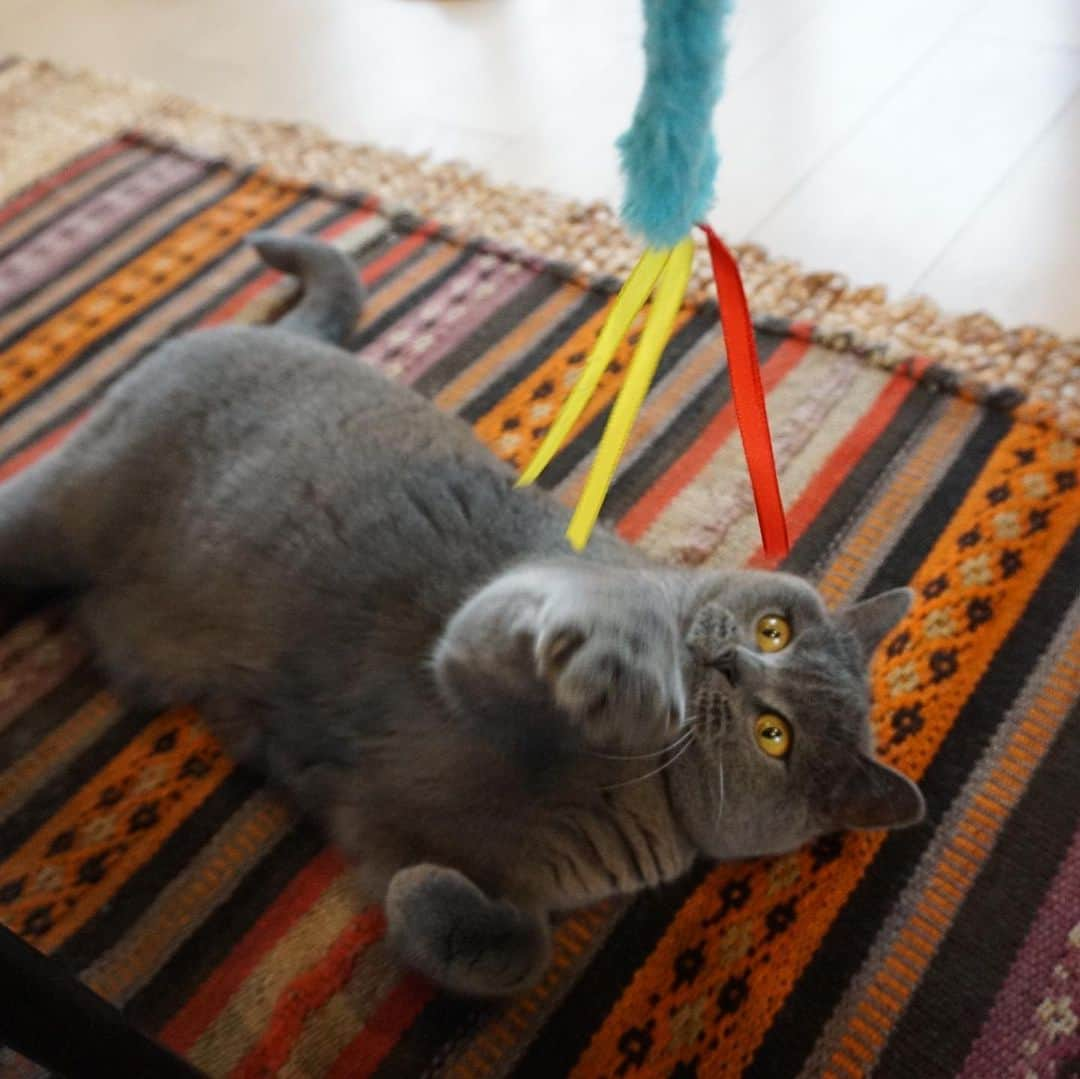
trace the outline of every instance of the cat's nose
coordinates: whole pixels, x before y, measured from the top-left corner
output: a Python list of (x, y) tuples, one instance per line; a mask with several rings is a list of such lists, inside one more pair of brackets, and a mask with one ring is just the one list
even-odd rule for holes
[(725, 677), (734, 687), (736, 683), (738, 662), (737, 657), (737, 650), (733, 647), (712, 656), (709, 665)]
[(763, 670), (763, 663), (754, 653), (740, 646), (736, 646), (714, 658), (711, 665), (728, 679), (733, 687), (742, 687), (755, 684)]

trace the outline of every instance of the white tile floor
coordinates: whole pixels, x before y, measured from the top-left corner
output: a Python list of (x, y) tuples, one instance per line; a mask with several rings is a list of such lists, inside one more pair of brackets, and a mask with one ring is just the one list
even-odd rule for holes
[[(951, 310), (987, 309), (1008, 323), (1035, 322), (1080, 335), (1080, 0), (743, 0), (733, 21), (727, 92), (715, 119), (723, 157), (714, 222), (734, 239), (753, 239), (812, 268), (843, 270), (861, 283), (885, 282), (893, 293), (927, 292)], [(618, 199), (618, 172), (612, 141), (629, 120), (642, 71), (637, 0), (287, 0), (0, 0), (0, 49), (143, 77), (237, 113), (315, 122), (338, 137), (469, 160), (501, 180), (546, 187), (583, 198)]]

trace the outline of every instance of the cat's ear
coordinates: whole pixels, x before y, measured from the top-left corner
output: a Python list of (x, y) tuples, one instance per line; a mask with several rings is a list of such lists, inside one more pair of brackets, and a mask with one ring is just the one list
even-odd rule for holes
[(919, 823), (925, 814), (925, 803), (921, 792), (914, 782), (897, 770), (861, 754), (854, 768), (831, 799), (834, 824), (839, 828), (874, 829), (903, 827)]
[(841, 612), (838, 617), (839, 623), (853, 634), (860, 644), (864, 657), (868, 660), (884, 638), (910, 610), (914, 597), (913, 591), (909, 588), (899, 588), (888, 591), (856, 604)]

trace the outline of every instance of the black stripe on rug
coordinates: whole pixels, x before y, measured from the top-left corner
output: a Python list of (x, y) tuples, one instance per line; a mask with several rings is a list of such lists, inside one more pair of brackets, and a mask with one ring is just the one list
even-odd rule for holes
[(1080, 774), (1080, 705), (1078, 701), (1043, 760), (1023, 797), (1003, 828), (994, 849), (897, 1026), (879, 1062), (880, 1076), (952, 1076), (958, 1073), (1032, 925), (1033, 918), (1068, 851), (1080, 819), (1077, 779)]
[[(390, 219), (383, 230), (363, 244), (353, 257), (360, 273), (414, 234), (415, 229), (402, 227)], [(450, 246), (436, 236), (427, 239), (380, 276), (376, 282), (366, 286), (367, 296), (373, 296), (385, 289), (412, 268), (418, 262), (430, 254), (436, 245)], [(353, 340), (349, 339), (342, 347), (353, 351)], [(356, 334), (364, 332), (362, 327)]]
[(20, 625), (23, 621), (40, 614), (46, 607), (63, 605), (70, 600), (70, 595), (61, 589), (44, 592), (37, 590), (13, 590), (6, 583), (4, 588), (0, 592), (0, 638), (5, 636)]
[[(852, 976), (862, 967), (873, 941), (871, 936), (892, 908), (933, 837), (933, 826), (929, 824), (889, 834), (866, 874), (839, 913), (774, 1022), (746, 1074), (748, 1079), (797, 1074)], [(1080, 531), (1053, 564), (961, 711), (920, 783), (927, 805), (927, 823), (941, 820), (992, 739), (999, 722), (1023, 688), (1039, 657), (1052, 642), (1062, 615), (1062, 598), (1080, 577)], [(925, 536), (928, 544), (936, 540), (938, 522)]]
[[(456, 999), (446, 994), (440, 994), (424, 1008), (420, 1015), (399, 1039), (374, 1072), (371, 1079), (403, 1079), (415, 1076), (434, 1076), (439, 1074), (443, 1058), (455, 1045), (478, 1029), (481, 1023), (497, 1012), (498, 1006), (462, 999)], [(566, 1074), (553, 1072), (548, 1075)]]

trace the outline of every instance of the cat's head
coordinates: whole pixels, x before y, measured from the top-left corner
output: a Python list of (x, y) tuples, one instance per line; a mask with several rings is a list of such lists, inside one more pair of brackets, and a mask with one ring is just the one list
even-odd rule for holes
[(727, 858), (773, 854), (792, 850), (818, 835), (850, 828), (894, 828), (919, 822), (925, 806), (918, 788), (905, 776), (874, 759), (867, 668), (875, 648), (910, 608), (911, 594), (907, 589), (892, 590), (831, 615), (812, 586), (786, 574), (749, 572), (723, 575), (702, 588), (686, 620), (686, 658), (690, 696), (689, 715), (697, 732), (697, 745), (672, 767), (671, 786), (677, 810), (696, 845), (709, 856)]

